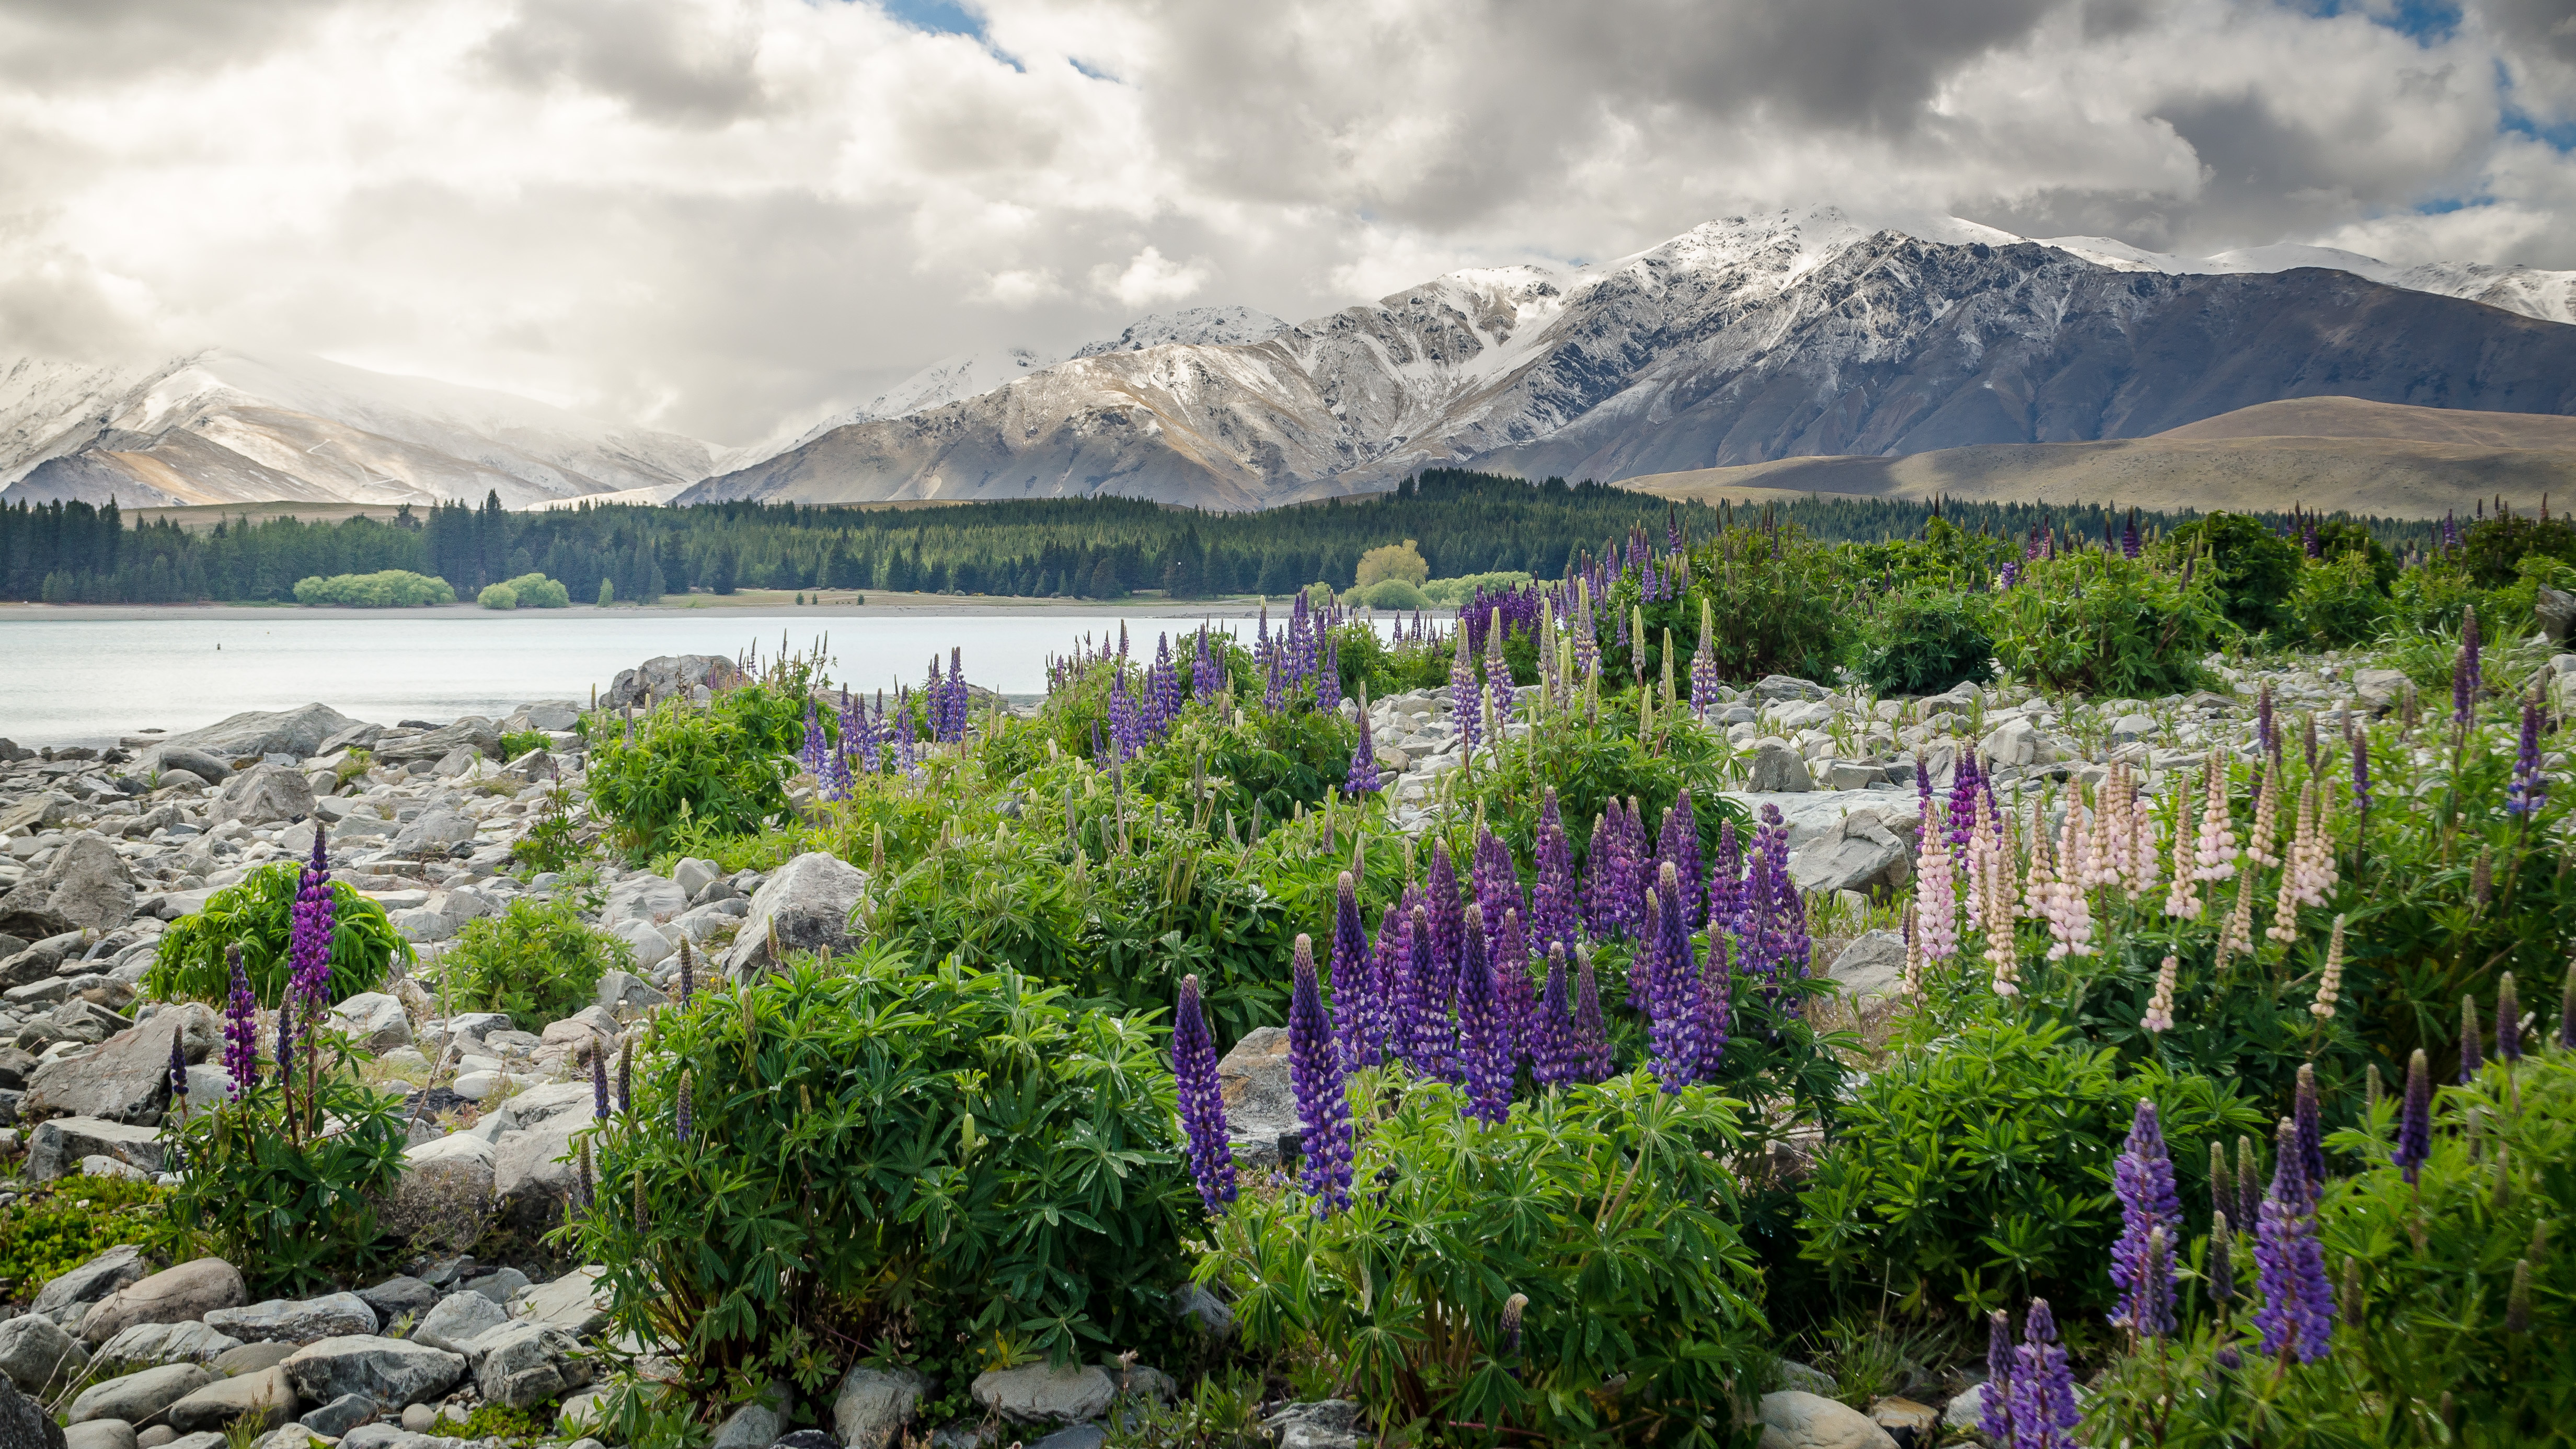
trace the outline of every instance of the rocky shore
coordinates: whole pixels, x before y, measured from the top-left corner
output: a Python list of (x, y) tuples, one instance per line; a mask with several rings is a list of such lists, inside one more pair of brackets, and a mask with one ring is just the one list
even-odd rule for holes
[[(494, 1224), (541, 1231), (576, 1192), (568, 1140), (590, 1118), (592, 1056), (626, 1047), (673, 990), (684, 942), (709, 971), (753, 972), (778, 951), (846, 946), (865, 875), (835, 857), (809, 853), (767, 873), (683, 858), (669, 875), (603, 866), (586, 920), (630, 945), (633, 969), (607, 972), (592, 1003), (531, 1033), (495, 1013), (446, 1013), (437, 990), (440, 957), (470, 921), (558, 888), (554, 875), (515, 875), (513, 850), (554, 806), (584, 800), (586, 760), (573, 702), (539, 700), (494, 720), (356, 722), (323, 705), (232, 718), (179, 736), (131, 735), (113, 749), (29, 752), (0, 740), (0, 1149), (35, 1183), (75, 1174), (161, 1177), (173, 1054), (187, 1062), (191, 1094), (222, 1090), (218, 1021), (206, 1006), (147, 1001), (140, 987), (164, 931), (264, 863), (303, 857), (326, 828), (334, 875), (381, 905), (419, 960), (334, 1010), (334, 1024), (375, 1054), (372, 1069), (413, 1094), (411, 1148), (387, 1220), (419, 1223), (463, 1213), (448, 1240), (471, 1244)], [(556, 1428), (577, 1439), (595, 1423), (590, 1354), (607, 1321), (594, 1270), (430, 1256), (388, 1281), (304, 1300), (251, 1303), (234, 1267), (208, 1258), (152, 1272), (134, 1248), (118, 1248), (40, 1287), (23, 1313), (0, 1321), (0, 1383), (65, 1408), (71, 1428), (6, 1440), (90, 1449), (213, 1449), (241, 1419), (269, 1432), (262, 1449), (335, 1441), (351, 1449), (440, 1449), (480, 1405), (561, 1405)], [(1715, 715), (1739, 753), (1713, 787), (1787, 822), (1796, 883), (1863, 907), (1908, 882), (1921, 790), (1941, 794), (1971, 757), (2005, 803), (2026, 805), (2126, 769), (2144, 793), (2189, 788), (2210, 752), (2252, 760), (2261, 698), (2279, 728), (2339, 740), (2344, 717), (2404, 707), (2405, 676), (2329, 655), (2256, 671), (2210, 661), (2226, 692), (2096, 702), (1967, 684), (1930, 699), (1878, 699), (1779, 675), (1724, 695)], [(987, 1416), (1052, 1449), (1099, 1445), (1097, 1418), (1115, 1394), (1171, 1382), (1139, 1365), (987, 1373), (972, 1388)], [(1398, 823), (1418, 826), (1443, 808), (1445, 777), (1491, 764), (1462, 750), (1445, 690), (1376, 700), (1368, 718)], [(1221, 1067), (1239, 1156), (1260, 1165), (1297, 1126), (1283, 1031), (1247, 1035)], [(924, 1395), (917, 1378), (858, 1368), (831, 1392), (834, 1440), (852, 1446), (892, 1443)], [(722, 687), (727, 660), (660, 658), (623, 674), (599, 703), (613, 710)], [(1893, 992), (1904, 950), (1892, 933), (1836, 941), (1830, 972), (1859, 1001)], [(1349, 1414), (1307, 1404), (1282, 1429), (1287, 1444), (1352, 1445)], [(724, 1424), (716, 1449), (765, 1449), (785, 1427), (776, 1410), (753, 1405)], [(1876, 1442), (1828, 1414), (1861, 1415), (1816, 1398), (1804, 1442)], [(2576, 676), (2576, 655), (2558, 655), (2531, 682), (2563, 694)], [(1198, 1293), (1181, 1305), (1214, 1333), (1229, 1331), (1224, 1306)]]

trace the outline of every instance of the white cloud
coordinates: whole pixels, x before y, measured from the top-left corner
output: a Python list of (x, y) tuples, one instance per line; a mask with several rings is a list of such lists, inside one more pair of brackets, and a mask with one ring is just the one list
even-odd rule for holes
[(1176, 264), (1165, 258), (1157, 247), (1148, 245), (1136, 254), (1122, 271), (1103, 264), (1092, 269), (1091, 278), (1093, 289), (1131, 308), (1149, 308), (1159, 304), (1182, 300), (1196, 294), (1210, 278), (1214, 269), (1203, 259), (1193, 258), (1188, 264)]
[(1826, 201), (1869, 212), (1948, 210), (2035, 235), (2084, 231), (2188, 250), (2310, 239), (2390, 256), (2576, 266), (2576, 159), (2508, 125), (2560, 126), (2576, 113), (2576, 43), (2559, 0), (2474, 0), (2451, 30), (2420, 41), (2366, 16), (2249, 0), (1640, 0), (1571, 8), (1494, 0), (1301, 0), (1255, 8), (1169, 0), (985, 0), (986, 37), (922, 34), (862, 0), (160, 0), (26, 0), (0, 16), (0, 350), (123, 356), (222, 340), (473, 382), (735, 443), (832, 399), (870, 395), (931, 358), (1019, 343), (1060, 350), (1183, 299), (1306, 317), (1467, 264), (1626, 254), (1719, 213)]

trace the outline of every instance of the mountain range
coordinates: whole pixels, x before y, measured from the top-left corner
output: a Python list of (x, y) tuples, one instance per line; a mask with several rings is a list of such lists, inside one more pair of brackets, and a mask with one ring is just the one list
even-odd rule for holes
[(1297, 325), (1237, 306), (1157, 315), (1063, 357), (1032, 347), (941, 360), (874, 398), (738, 449), (602, 422), (511, 395), (304, 359), (212, 349), (142, 372), (25, 359), (0, 374), (0, 499), (116, 496), (128, 504), (476, 499), (495, 489), (509, 508), (594, 500), (838, 502), (1125, 495), (1232, 511), (1378, 489), (1424, 466), (1467, 464), (1503, 472), (1615, 481), (1804, 458), (1894, 458), (1952, 450), (2145, 438), (2262, 403), (2318, 397), (2501, 413), (2576, 414), (2576, 273), (2449, 263), (2400, 268), (2348, 252), (2289, 244), (2187, 259), (2092, 236), (2031, 240), (1951, 217), (1880, 226), (1821, 208), (1712, 221), (1637, 255), (1602, 264), (1468, 269)]

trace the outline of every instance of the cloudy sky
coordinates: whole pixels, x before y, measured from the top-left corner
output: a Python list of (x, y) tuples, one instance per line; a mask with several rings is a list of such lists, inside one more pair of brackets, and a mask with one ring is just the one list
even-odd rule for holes
[(2444, 259), (2576, 268), (2576, 0), (1590, 0), (63, 0), (9, 0), (0, 23), (0, 354), (143, 361), (201, 344), (310, 351), (360, 365), (506, 388), (588, 411), (738, 444), (858, 400), (935, 358), (1017, 343), (1062, 350), (1155, 310), (1238, 302), (1297, 319), (1410, 285), (1458, 264), (1614, 258), (1719, 215), (1832, 202), (1866, 215), (1941, 209), (2031, 235), (2090, 233), (2193, 254), (2284, 240), (2324, 242), (2403, 262)]

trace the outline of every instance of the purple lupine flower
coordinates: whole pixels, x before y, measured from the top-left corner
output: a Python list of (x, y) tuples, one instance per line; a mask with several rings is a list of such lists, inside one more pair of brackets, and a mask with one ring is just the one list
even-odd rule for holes
[(895, 770), (908, 777), (917, 777), (919, 773), (915, 733), (908, 693), (899, 690), (893, 733)]
[(1338, 642), (1327, 636), (1321, 668), (1316, 675), (1316, 695), (1319, 708), (1327, 712), (1337, 712), (1342, 699), (1341, 682), (1339, 677)]
[(2281, 750), (2274, 709), (2273, 695), (2269, 683), (2265, 682), (2258, 688), (2256, 730), (2258, 746), (2265, 756), (2277, 758)]
[[(2170, 1237), (2181, 1232), (2182, 1216), (2170, 1162), (2154, 1102), (2140, 1099), (2125, 1147), (2115, 1164), (2114, 1189), (2121, 1208), (2122, 1230), (2112, 1247), (2110, 1275), (2122, 1295), (2113, 1323), (2125, 1323), (2142, 1336), (2157, 1337), (2172, 1332), (2170, 1256), (2159, 1269), (2149, 1263), (2149, 1238), (2158, 1232)], [(2157, 1273), (2165, 1274), (2163, 1282), (2154, 1281)]]
[[(938, 737), (945, 742), (959, 742), (965, 739), (969, 709), (969, 691), (962, 674), (962, 647), (952, 647), (947, 683), (945, 717)], [(1122, 657), (1125, 651), (1124, 626), (1122, 622)]]
[(2211, 1299), (2222, 1306), (2233, 1303), (2237, 1289), (2232, 1262), (2232, 1243), (2235, 1234), (2227, 1211), (2214, 1212), (2203, 1273)]
[(2018, 1364), (2007, 1315), (2000, 1309), (1989, 1314), (1988, 1376), (1981, 1398), (1980, 1428), (1991, 1444), (2006, 1449), (2014, 1444), (2013, 1403), (2013, 1384), (2017, 1374)]
[(1448, 992), (1440, 984), (1435, 941), (1427, 906), (1417, 904), (1411, 909), (1406, 956), (1407, 986), (1402, 1002), (1404, 1054), (1409, 1066), (1428, 1077), (1448, 1075), (1454, 1038), (1448, 1017)]
[(231, 988), (226, 1001), (224, 1034), (225, 1044), (224, 1068), (232, 1084), (229, 1096), (237, 1102), (250, 1090), (257, 1073), (256, 1001), (243, 964), (240, 945), (234, 944), (226, 946)]
[(1531, 955), (1518, 910), (1506, 909), (1501, 930), (1497, 932), (1489, 949), (1498, 1022), (1505, 1053), (1507, 1075), (1520, 1064), (1532, 1061), (1534, 1025), (1537, 1009), (1529, 977)]
[(1578, 892), (1553, 785), (1544, 789), (1542, 808), (1535, 834), (1533, 851), (1535, 879), (1531, 895), (1531, 945), (1542, 951), (1560, 943), (1570, 947), (1575, 939)]
[(1497, 1125), (1507, 1116), (1512, 1074), (1510, 1048), (1505, 1041), (1496, 998), (1494, 972), (1486, 955), (1481, 907), (1470, 905), (1465, 912), (1466, 949), (1462, 957), (1457, 994), (1458, 1052), (1468, 1098), (1467, 1115)]
[(1310, 938), (1301, 933), (1294, 942), (1292, 999), (1289, 1014), (1289, 1064), (1303, 1132), (1301, 1182), (1319, 1217), (1349, 1206), (1353, 1166), (1352, 1127), (1344, 1072), (1333, 1037), (1333, 1025), (1320, 996)]
[(1363, 927), (1352, 872), (1342, 871), (1338, 879), (1330, 959), (1333, 1016), (1340, 1038), (1339, 1045), (1345, 1070), (1377, 1064), (1377, 1049), (1372, 1033), (1378, 1006), (1372, 989), (1370, 947)]
[(1534, 1081), (1542, 1088), (1578, 1081), (1569, 997), (1564, 944), (1560, 942), (1550, 944), (1545, 982), (1533, 1022), (1530, 1050)]
[(1344, 795), (1353, 798), (1376, 793), (1382, 789), (1382, 777), (1374, 754), (1373, 731), (1364, 715), (1358, 726), (1358, 739), (1352, 753), (1344, 784)]
[(1507, 846), (1488, 828), (1480, 827), (1474, 844), (1471, 871), (1471, 891), (1492, 927), (1488, 937), (1489, 948), (1498, 941), (1500, 925), (1505, 913), (1526, 911), (1515, 863)]
[(1589, 932), (1596, 939), (1606, 939), (1615, 934), (1619, 911), (1613, 897), (1620, 884), (1620, 873), (1615, 857), (1619, 838), (1612, 824), (1612, 813), (1619, 808), (1615, 800), (1596, 818), (1586, 863), (1583, 896)]
[(1588, 946), (1576, 947), (1578, 969), (1575, 1004), (1572, 1016), (1572, 1046), (1576, 1081), (1594, 1083), (1607, 1080), (1612, 1070), (1611, 1051), (1595, 973)]
[(631, 1038), (621, 1046), (616, 1085), (616, 1106), (619, 1116), (632, 1118), (631, 1088), (633, 1044)]
[(2313, 1363), (2329, 1352), (2336, 1311), (2313, 1215), (2317, 1189), (2305, 1180), (2294, 1124), (2284, 1118), (2279, 1126), (2274, 1181), (2260, 1206), (2255, 1251), (2264, 1305), (2255, 1315), (2264, 1354)]
[(2124, 558), (2134, 560), (2139, 556), (2141, 549), (2141, 541), (2134, 510), (2129, 517), (2122, 532), (2120, 548)]
[(2542, 774), (2539, 736), (2540, 714), (2536, 704), (2528, 699), (2523, 703), (2518, 755), (2507, 795), (2507, 814), (2520, 817), (2536, 814), (2546, 799), (2546, 782)]
[(1692, 1070), (1695, 1081), (1716, 1081), (1719, 1076), (1724, 1054), (1731, 1038), (1732, 1010), (1732, 974), (1728, 959), (1727, 936), (1711, 931), (1707, 958), (1698, 973), (1688, 1007), (1691, 1016)]
[(1463, 961), (1464, 932), (1463, 901), (1455, 869), (1445, 840), (1435, 840), (1427, 887), (1433, 950), (1425, 980), (1430, 989), (1429, 1004), (1435, 1014), (1445, 1014), (1457, 985)]
[(1468, 629), (1461, 627), (1457, 632), (1450, 674), (1453, 725), (1456, 729), (1463, 754), (1472, 754), (1480, 741), (1482, 690), (1475, 674), (1469, 651)]
[(275, 1070), (277, 1079), (281, 1086), (291, 1085), (292, 1075), (291, 1061), (295, 1038), (293, 1023), (295, 991), (289, 990), (281, 995), (278, 1008), (275, 1048)]
[(2073, 1449), (2075, 1442), (2069, 1432), (2080, 1423), (2067, 1356), (2058, 1339), (2049, 1305), (2046, 1299), (2034, 1298), (2027, 1313), (2011, 1386), (2014, 1449)]
[(2422, 1165), (2429, 1157), (2431, 1133), (2431, 1094), (2428, 1059), (2423, 1048), (2416, 1048), (2411, 1055), (2396, 1141), (2391, 1158), (2410, 1187), (2417, 1183)]
[[(1697, 1057), (1690, 1007), (1698, 991), (1698, 967), (1682, 906), (1677, 871), (1668, 861), (1661, 866), (1653, 895), (1656, 926), (1651, 934), (1652, 976), (1644, 994), (1650, 1017), (1650, 1040), (1655, 1072), (1667, 1093), (1676, 1093), (1693, 1078)], [(1638, 960), (1646, 960), (1649, 952), (1641, 948)]]
[(1682, 891), (1681, 903), (1686, 921), (1695, 922), (1705, 918), (1705, 875), (1698, 828), (1689, 790), (1687, 785), (1679, 791), (1674, 806), (1667, 810), (1660, 833), (1657, 852), (1659, 859), (1673, 864), (1677, 869)]
[(2473, 718), (2474, 702), (2482, 683), (2481, 643), (2474, 605), (2464, 608), (2461, 640), (2455, 659), (2453, 674), (2454, 724), (2464, 730)]
[(1219, 1063), (1204, 1011), (1198, 976), (1190, 973), (1181, 984), (1172, 1045), (1178, 1107), (1192, 1173), (1209, 1213), (1220, 1212), (1236, 1198), (1235, 1169), (1218, 1069)]
[(1709, 930), (1741, 935), (1744, 929), (1742, 919), (1742, 861), (1734, 819), (1722, 819), (1717, 849), (1707, 876), (1707, 906), (1705, 920)]
[(1409, 962), (1409, 926), (1406, 914), (1395, 904), (1384, 907), (1372, 951), (1370, 972), (1373, 1013), (1364, 1045), (1363, 1064), (1378, 1064), (1402, 1058), (1405, 1048), (1406, 998), (1411, 986)]
[(318, 818), (313, 821), (315, 833), (310, 861), (302, 869), (296, 902), (293, 908), (288, 956), (290, 971), (290, 992), (301, 999), (309, 1019), (327, 998), (336, 904), (330, 881), (323, 824)]
[(1981, 783), (1981, 776), (1973, 751), (1962, 751), (1956, 759), (1950, 796), (1946, 837), (1955, 855), (1965, 850), (1974, 831), (1976, 805)]
[(1192, 677), (1191, 692), (1193, 697), (1204, 700), (1213, 698), (1222, 691), (1222, 673), (1211, 654), (1209, 631), (1204, 625), (1198, 634), (1196, 655), (1192, 665)]
[(1695, 714), (1704, 722), (1709, 711), (1721, 702), (1718, 691), (1721, 686), (1720, 671), (1713, 649), (1713, 629), (1710, 624), (1707, 602), (1703, 599), (1703, 623), (1698, 645), (1690, 666), (1690, 703)]
[(594, 1121), (606, 1121), (610, 1115), (610, 1094), (605, 1055), (594, 1038), (593, 1047), (590, 1053), (594, 1094)]
[(174, 1033), (167, 1071), (167, 1079), (170, 1091), (184, 1114), (189, 1089), (187, 1078), (187, 1068), (180, 1033)]
[(676, 1090), (674, 1109), (674, 1129), (677, 1140), (686, 1145), (693, 1136), (692, 1080), (689, 1072), (683, 1071)]
[(816, 701), (809, 695), (805, 702), (804, 741), (798, 757), (804, 772), (816, 778), (819, 783), (828, 779), (828, 767), (826, 761), (828, 750)]
[(2366, 734), (2356, 731), (2352, 740), (2352, 793), (2357, 810), (2365, 818), (2370, 808), (2370, 787), (2368, 742)]
[(2326, 1167), (2322, 1146), (2321, 1105), (2313, 1065), (2303, 1062), (2296, 1074), (2293, 1121), (2296, 1140), (2301, 1160), (2302, 1178), (2312, 1192), (2321, 1192), (2326, 1179)]

